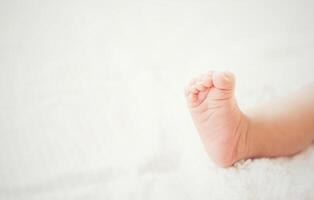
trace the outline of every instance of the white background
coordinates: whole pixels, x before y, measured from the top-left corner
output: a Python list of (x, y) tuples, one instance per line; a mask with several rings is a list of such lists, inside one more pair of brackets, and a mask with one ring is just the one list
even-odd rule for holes
[(213, 165), (206, 157), (185, 105), (183, 89), (191, 77), (208, 70), (231, 70), (237, 75), (237, 96), (241, 107), (246, 108), (287, 93), (313, 80), (314, 68), (314, 3), (310, 1), (248, 1), (163, 0), (147, 1), (141, 0), (83, 1), (79, 0), (33, 1), (0, 0), (0, 199), (170, 199), (283, 199), (314, 198), (313, 187), (314, 152), (311, 148), (297, 157), (272, 160), (264, 159), (249, 161), (228, 169), (221, 169)]

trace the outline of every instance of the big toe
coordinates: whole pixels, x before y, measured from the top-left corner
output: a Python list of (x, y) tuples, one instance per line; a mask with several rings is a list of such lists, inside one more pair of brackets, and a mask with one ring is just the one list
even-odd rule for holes
[(224, 72), (214, 72), (212, 76), (214, 86), (219, 89), (227, 90), (231, 90), (234, 89), (235, 83), (235, 77), (233, 73), (226, 71)]

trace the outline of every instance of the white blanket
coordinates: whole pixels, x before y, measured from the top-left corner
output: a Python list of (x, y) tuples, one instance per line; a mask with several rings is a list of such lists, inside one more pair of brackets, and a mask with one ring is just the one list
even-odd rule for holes
[(285, 2), (279, 1), (182, 1), (178, 0), (134, 1), (80, 1), (75, 0), (55, 1), (27, 1), (1, 0), (0, 8), (0, 199), (10, 200), (129, 199), (292, 199), (314, 199), (314, 148), (310, 147), (302, 153), (292, 158), (264, 159), (243, 161), (228, 169), (218, 168), (208, 160), (186, 109), (183, 88), (190, 78), (207, 70), (232, 70), (237, 76), (237, 96), (240, 106), (244, 109), (285, 94), (313, 80), (314, 27), (313, 3), (306, 1)]

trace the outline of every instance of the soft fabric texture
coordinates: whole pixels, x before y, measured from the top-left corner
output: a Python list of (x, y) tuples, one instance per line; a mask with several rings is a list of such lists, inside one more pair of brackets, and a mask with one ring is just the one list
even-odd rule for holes
[(314, 199), (314, 150), (313, 145), (297, 156), (288, 158), (247, 160), (237, 163), (235, 167), (224, 169), (216, 167), (207, 157), (186, 108), (183, 89), (191, 77), (210, 69), (233, 71), (237, 77), (236, 93), (240, 106), (244, 109), (283, 95), (313, 80), (314, 24), (312, 2), (308, 1), (194, 1), (165, 0), (147, 1), (78, 1), (74, 0), (58, 1), (26, 1), (2, 0), (0, 7), (0, 199), (13, 200), (126, 199), (292, 199)]

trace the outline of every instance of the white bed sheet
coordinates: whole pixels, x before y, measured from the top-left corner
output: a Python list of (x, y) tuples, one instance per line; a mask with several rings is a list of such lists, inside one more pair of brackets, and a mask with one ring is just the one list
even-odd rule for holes
[(186, 109), (183, 94), (183, 88), (190, 78), (209, 69), (218, 70), (232, 70), (237, 76), (237, 96), (243, 109), (282, 95), (313, 80), (314, 27), (313, 3), (309, 1), (190, 1), (169, 0), (143, 1), (77, 1), (73, 0), (57, 1), (31, 1), (1, 0), (0, 8), (0, 199), (8, 200), (59, 199), (244, 199), (314, 199), (314, 150), (312, 146), (301, 154), (291, 158), (249, 160), (227, 169), (218, 168), (208, 160)]

